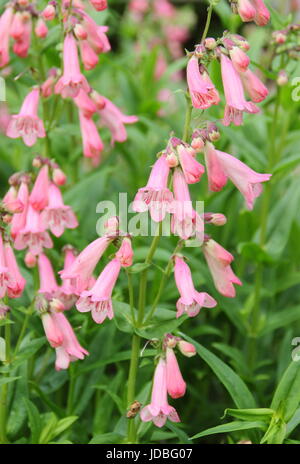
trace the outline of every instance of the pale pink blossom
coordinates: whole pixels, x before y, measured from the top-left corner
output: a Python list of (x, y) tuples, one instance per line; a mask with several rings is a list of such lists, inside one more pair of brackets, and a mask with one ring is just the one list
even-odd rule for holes
[(41, 220), (44, 227), (49, 229), (56, 237), (60, 237), (63, 233), (66, 228), (73, 229), (78, 226), (78, 222), (76, 217), (71, 207), (64, 204), (62, 196), (60, 191), (58, 187), (52, 182), (49, 187), (49, 202), (47, 207), (42, 211), (41, 216)]
[(5, 296), (8, 289), (8, 287), (13, 287), (15, 283), (13, 277), (9, 271), (6, 261), (5, 256), (2, 234), (0, 234), (0, 299), (4, 297)]
[(7, 292), (9, 298), (18, 298), (22, 295), (24, 288), (26, 284), (26, 281), (21, 274), (11, 245), (7, 241), (4, 245), (4, 250), (5, 260), (11, 280), (8, 284)]
[(13, 52), (20, 57), (23, 58), (27, 57), (30, 46), (31, 41), (32, 23), (31, 18), (32, 17), (28, 16), (23, 19), (24, 25), (24, 30), (20, 39), (16, 40), (13, 46)]
[(61, 186), (66, 184), (67, 178), (66, 174), (59, 168), (58, 167), (53, 169), (52, 178), (53, 182), (58, 186)]
[(176, 11), (175, 8), (169, 0), (154, 0), (153, 6), (155, 15), (160, 18), (160, 17), (171, 18), (175, 15)]
[(36, 178), (33, 188), (31, 192), (29, 201), (31, 205), (35, 210), (40, 211), (44, 209), (48, 205), (49, 199), (49, 169), (47, 165), (44, 165), (40, 170)]
[(56, 348), (62, 345), (63, 341), (63, 335), (55, 320), (54, 319), (52, 314), (47, 312), (43, 312), (45, 313), (42, 313), (41, 318), (46, 337), (51, 347)]
[(204, 69), (200, 72), (198, 60), (194, 55), (188, 60), (187, 71), (187, 80), (190, 94), (193, 106), (200, 109), (206, 109), (213, 105), (217, 105), (220, 101), (218, 93), (214, 85), (211, 81), (207, 73)]
[(1, 16), (0, 21), (0, 67), (6, 66), (9, 62), (9, 46), (10, 30), (13, 18), (13, 9), (10, 5), (9, 7), (5, 9), (5, 10)]
[(252, 2), (256, 10), (256, 12), (254, 20), (256, 24), (260, 26), (264, 26), (269, 22), (270, 18), (270, 13), (263, 0), (252, 0)]
[(19, 213), (15, 213), (13, 216), (11, 224), (11, 235), (14, 239), (18, 233), (25, 227), (26, 223), (27, 212), (29, 201), (29, 195), (28, 186), (26, 182), (21, 182), (17, 197), (20, 202), (23, 206), (23, 211)]
[(83, 144), (83, 152), (84, 156), (90, 158), (94, 161), (94, 165), (99, 164), (101, 157), (101, 153), (103, 150), (104, 146), (96, 126), (94, 122), (91, 118), (86, 118), (82, 112), (83, 111), (79, 111), (79, 116), (81, 132)]
[(235, 289), (233, 284), (242, 285), (241, 281), (237, 277), (232, 270), (230, 265), (234, 259), (232, 255), (220, 245), (212, 239), (210, 239), (203, 245), (203, 252), (211, 273), (216, 289), (223, 295), (231, 298), (235, 297), (236, 293)]
[(163, 427), (168, 419), (173, 422), (180, 422), (179, 417), (174, 407), (170, 406), (167, 399), (167, 382), (166, 361), (162, 358), (160, 358), (155, 370), (152, 390), (151, 403), (145, 406), (141, 411), (140, 416), (142, 421), (146, 422), (153, 421), (154, 425), (158, 427)]
[(24, 205), (20, 200), (18, 197), (18, 192), (15, 186), (11, 186), (8, 191), (3, 198), (2, 203), (4, 208), (11, 213), (21, 213), (24, 209)]
[(167, 385), (167, 389), (168, 393), (172, 398), (176, 399), (184, 396), (186, 389), (186, 384), (183, 378), (177, 361), (176, 356), (172, 348), (166, 348), (166, 365)]
[[(62, 284), (60, 288), (59, 295), (60, 300), (63, 302), (65, 311), (69, 309), (73, 306), (77, 299), (76, 292), (76, 287), (73, 286), (72, 279), (62, 278)], [(73, 247), (67, 246), (64, 250), (65, 255), (64, 262), (64, 267), (63, 272), (67, 272), (71, 267), (76, 260), (76, 256)]]
[(115, 141), (122, 142), (126, 141), (127, 137), (127, 133), (125, 128), (125, 124), (132, 124), (138, 121), (137, 117), (132, 115), (130, 116), (123, 114), (108, 98), (102, 97), (105, 103), (104, 108), (99, 110), (99, 114), (101, 118), (101, 123), (110, 130), (111, 134), (111, 139), (112, 145)]
[(23, 15), (22, 13), (17, 11), (14, 15), (13, 18), (10, 29), (10, 35), (15, 41), (21, 40), (25, 32), (25, 22), (23, 19)]
[(91, 277), (94, 270), (98, 262), (107, 248), (110, 243), (112, 239), (106, 236), (97, 239), (90, 243), (76, 258), (74, 262), (70, 266), (59, 273), (62, 279), (71, 279), (71, 283), (73, 286), (77, 294), (81, 294), (85, 290), (88, 288)]
[(91, 5), (98, 11), (102, 11), (106, 9), (108, 5), (107, 2), (107, 0), (90, 0)]
[(35, 29), (35, 33), (37, 37), (41, 38), (45, 38), (48, 34), (48, 29), (43, 19), (41, 18), (39, 18), (36, 24)]
[(26, 223), (25, 227), (18, 232), (15, 238), (14, 246), (18, 250), (22, 250), (28, 247), (32, 254), (38, 255), (42, 252), (43, 248), (53, 248), (53, 243), (48, 233), (42, 225), (40, 217), (40, 213), (34, 209), (30, 204), (27, 211), (26, 219)]
[(101, 53), (105, 53), (110, 51), (111, 47), (108, 39), (106, 33), (108, 30), (108, 26), (100, 26), (87, 14), (81, 10), (81, 14), (83, 18), (82, 24), (88, 34), (88, 41), (94, 50), (97, 54)]
[(94, 68), (98, 63), (99, 59), (97, 54), (87, 40), (79, 40), (79, 45), (81, 57), (84, 67), (85, 70), (90, 70)]
[(28, 146), (33, 146), (36, 142), (37, 138), (42, 138), (46, 136), (43, 122), (38, 116), (39, 93), (39, 89), (35, 88), (25, 98), (21, 108), (19, 114), (12, 116), (10, 121), (6, 132), (7, 136), (11, 138), (15, 138), (22, 137), (24, 142)]
[(258, 103), (264, 100), (268, 95), (268, 90), (266, 87), (258, 77), (249, 68), (248, 70), (240, 75), (245, 90), (253, 102)]
[(200, 181), (201, 177), (205, 171), (203, 165), (198, 162), (195, 158), (196, 152), (192, 147), (185, 146), (184, 144), (177, 145), (177, 150), (179, 157), (180, 163), (187, 183), (190, 184), (196, 183)]
[(178, 256), (175, 256), (175, 260), (174, 273), (176, 285), (180, 294), (180, 298), (178, 300), (176, 305), (177, 309), (176, 318), (180, 317), (182, 314), (187, 313), (189, 317), (195, 317), (199, 312), (202, 307), (212, 308), (216, 306), (217, 302), (208, 293), (204, 292), (199, 292), (195, 290), (190, 269), (188, 265), (185, 263), (184, 259)]
[(93, 100), (82, 90), (80, 90), (78, 95), (74, 98), (75, 103), (80, 110), (86, 118), (91, 118), (94, 113), (97, 112), (97, 107)]
[(251, 0), (238, 0), (238, 4), (237, 6), (239, 15), (244, 22), (248, 22), (254, 20), (256, 14), (256, 10)]
[(229, 54), (232, 62), (237, 72), (242, 73), (243, 73), (247, 70), (250, 63), (250, 59), (246, 53), (240, 48), (236, 46), (234, 46), (230, 49)]
[(56, 14), (56, 10), (53, 4), (48, 4), (44, 9), (41, 14), (44, 19), (44, 20), (49, 21), (54, 19)]
[(51, 68), (48, 73), (48, 76), (45, 82), (41, 85), (40, 90), (41, 88), (41, 95), (45, 98), (46, 98), (53, 94), (54, 90), (54, 85), (56, 81), (57, 76), (57, 72), (56, 68)]
[(163, 220), (167, 212), (171, 212), (173, 199), (173, 195), (167, 186), (170, 169), (168, 164), (166, 155), (162, 155), (155, 163), (152, 169), (147, 185), (144, 187), (139, 189), (135, 197), (133, 205), (133, 210), (137, 212), (144, 212), (150, 209), (150, 215), (155, 222), (159, 222)]
[(128, 267), (132, 265), (133, 257), (133, 251), (132, 247), (131, 240), (129, 237), (125, 237), (122, 241), (122, 242), (121, 246), (116, 254), (116, 257), (120, 262), (123, 267)]
[(254, 201), (262, 192), (262, 183), (267, 181), (271, 178), (271, 174), (261, 174), (254, 171), (245, 164), (236, 158), (226, 153), (216, 150), (216, 156), (225, 176), (229, 178), (245, 198), (246, 204), (249, 209), (253, 209)]
[(187, 357), (191, 357), (195, 355), (196, 355), (196, 349), (194, 345), (184, 340), (180, 340), (178, 343), (178, 348), (183, 355)]
[(40, 286), (39, 289), (39, 293), (45, 294), (48, 298), (56, 296), (58, 291), (58, 285), (56, 281), (52, 265), (50, 260), (45, 254), (41, 253), (38, 257), (38, 266)]
[(64, 43), (63, 59), (64, 61), (64, 72), (63, 74), (55, 86), (55, 93), (60, 93), (64, 99), (68, 97), (72, 98), (76, 97), (79, 93), (80, 89), (82, 89), (87, 93), (89, 92), (90, 88), (88, 83), (86, 79), (83, 75), (80, 70), (76, 40), (72, 34), (68, 33), (65, 38)]
[(226, 127), (232, 122), (237, 126), (242, 124), (243, 120), (243, 112), (256, 113), (260, 110), (251, 102), (247, 102), (245, 99), (242, 82), (238, 72), (237, 72), (229, 58), (223, 54), (221, 54), (221, 65), (222, 77), (226, 101), (225, 111), (224, 116), (223, 123)]
[(82, 292), (79, 299), (76, 304), (77, 309), (81, 312), (87, 312), (91, 311), (93, 320), (100, 325), (106, 318), (112, 319), (114, 315), (111, 295), (119, 274), (121, 267), (120, 261), (116, 258), (115, 258), (107, 264), (99, 276), (94, 285), (91, 289)]
[(207, 142), (204, 147), (204, 151), (206, 167), (206, 171), (207, 173), (209, 190), (216, 192), (221, 190), (225, 186), (227, 182), (227, 177), (222, 167), (220, 162), (215, 148), (213, 144), (209, 142)]

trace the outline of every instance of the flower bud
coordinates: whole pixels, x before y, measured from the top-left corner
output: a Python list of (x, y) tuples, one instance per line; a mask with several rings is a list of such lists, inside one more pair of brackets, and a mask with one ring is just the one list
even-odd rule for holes
[(87, 39), (88, 35), (87, 31), (86, 30), (82, 25), (83, 24), (76, 24), (74, 30), (75, 36), (76, 36), (78, 40), (83, 40)]
[(272, 37), (277, 44), (281, 44), (285, 43), (287, 39), (287, 35), (285, 31), (275, 31), (274, 33), (273, 31)]
[(55, 312), (63, 312), (65, 309), (65, 307), (62, 301), (56, 298), (53, 298), (50, 302), (50, 309)]
[(36, 265), (37, 259), (36, 261), (36, 256), (34, 256), (31, 252), (27, 252), (25, 256), (24, 262), (28, 268), (34, 268)]
[(114, 217), (109, 218), (104, 225), (105, 233), (109, 235), (117, 235), (119, 231), (119, 220), (118, 216), (114, 216)]
[(279, 86), (283, 86), (287, 84), (288, 82), (288, 76), (286, 71), (284, 70), (280, 70), (277, 77), (277, 83)]
[(48, 4), (42, 12), (41, 14), (43, 18), (45, 21), (49, 21), (54, 19), (56, 14), (56, 10), (53, 4)]
[(67, 178), (64, 172), (59, 168), (55, 168), (53, 171), (52, 178), (54, 183), (58, 186), (60, 186), (65, 185)]
[(216, 226), (224, 226), (222, 225), (226, 224), (227, 220), (226, 216), (220, 213), (205, 213), (204, 215), (204, 219), (206, 223), (208, 223), (212, 224)]
[(10, 307), (9, 307), (3, 303), (1, 301), (0, 304), (0, 320), (6, 319), (4, 318), (6, 317), (8, 312), (10, 311)]
[(194, 345), (190, 343), (183, 340), (180, 340), (178, 343), (178, 347), (180, 351), (183, 355), (187, 357), (191, 357), (195, 355), (196, 353), (196, 349)]
[(174, 152), (171, 152), (167, 157), (166, 159), (168, 164), (170, 168), (174, 168), (178, 166), (179, 163), (178, 158)]
[(204, 42), (204, 46), (209, 50), (214, 50), (216, 48), (217, 44), (215, 39), (213, 38), (206, 38)]

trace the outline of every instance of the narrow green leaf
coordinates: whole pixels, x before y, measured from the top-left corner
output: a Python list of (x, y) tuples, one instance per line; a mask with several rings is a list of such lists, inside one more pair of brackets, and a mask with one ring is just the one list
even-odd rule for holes
[(211, 435), (223, 433), (228, 433), (237, 431), (246, 430), (257, 428), (264, 429), (267, 425), (263, 422), (258, 421), (254, 422), (250, 421), (251, 422), (241, 421), (235, 421), (230, 423), (229, 423), (210, 428), (203, 431), (191, 437), (191, 439), (195, 439)]
[(300, 362), (294, 361), (288, 366), (276, 390), (271, 404), (271, 408), (277, 411), (280, 411), (284, 420), (287, 422), (291, 419), (297, 409), (299, 405), (300, 399)]

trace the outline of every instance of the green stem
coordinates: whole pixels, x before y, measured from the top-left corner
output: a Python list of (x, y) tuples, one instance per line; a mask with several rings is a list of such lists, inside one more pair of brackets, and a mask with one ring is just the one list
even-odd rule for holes
[(189, 96), (186, 97), (187, 105), (186, 110), (184, 127), (182, 139), (185, 142), (187, 142), (189, 138), (190, 129), (192, 114), (193, 107), (192, 106), (191, 101)]
[[(7, 414), (8, 398), (8, 384), (3, 384), (1, 389), (0, 402), (0, 444), (5, 444), (9, 443), (6, 433)], [(11, 330), (10, 323), (5, 324), (5, 364), (9, 364), (10, 360), (11, 352)], [(6, 376), (10, 375), (7, 372)], [(7, 317), (9, 321), (9, 316), (7, 316)]]
[(202, 35), (201, 42), (203, 42), (204, 41), (208, 33), (208, 32), (210, 25), (212, 14), (213, 8), (213, 4), (211, 1), (210, 4), (208, 8), (208, 12), (205, 27)]
[(75, 383), (76, 377), (74, 371), (74, 367), (71, 362), (69, 369), (69, 385), (67, 401), (67, 415), (71, 415), (73, 408)]
[(136, 327), (136, 320), (134, 306), (134, 290), (133, 286), (132, 277), (131, 273), (126, 270), (126, 271), (128, 282), (129, 300), (131, 315), (134, 327), (135, 325)]

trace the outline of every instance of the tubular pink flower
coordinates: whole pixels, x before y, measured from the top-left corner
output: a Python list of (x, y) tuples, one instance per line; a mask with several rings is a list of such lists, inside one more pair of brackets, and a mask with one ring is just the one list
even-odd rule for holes
[(90, 70), (94, 68), (98, 63), (99, 59), (98, 56), (92, 47), (87, 40), (79, 40), (79, 45), (81, 57), (84, 67), (85, 70)]
[(91, 118), (94, 113), (97, 112), (97, 107), (92, 99), (82, 90), (80, 90), (78, 95), (74, 99), (75, 103), (85, 118)]
[(8, 191), (3, 198), (2, 203), (5, 209), (11, 213), (20, 213), (24, 210), (24, 206), (23, 204), (18, 197), (18, 193), (15, 187), (11, 186)]
[(45, 21), (49, 21), (54, 19), (56, 14), (56, 12), (55, 8), (52, 4), (48, 4), (44, 9), (41, 14)]
[(13, 48), (13, 52), (20, 57), (23, 58), (27, 57), (30, 46), (31, 41), (32, 23), (30, 16), (29, 18), (25, 19), (24, 20), (24, 31), (21, 38), (14, 43)]
[(187, 69), (187, 80), (192, 103), (195, 108), (206, 109), (213, 105), (217, 105), (220, 101), (218, 93), (215, 87), (211, 81), (206, 71), (200, 72), (199, 66), (198, 59), (193, 55), (188, 62)]
[(97, 54), (101, 53), (105, 53), (110, 51), (111, 47), (108, 39), (105, 33), (108, 31), (108, 27), (104, 26), (100, 26), (87, 14), (81, 10), (81, 14), (83, 18), (83, 22), (82, 24), (84, 28), (88, 34), (88, 41), (94, 50)]
[(10, 35), (15, 41), (21, 40), (25, 32), (25, 21), (23, 20), (23, 16), (21, 12), (16, 12), (13, 17), (13, 18), (10, 29)]
[[(55, 365), (56, 370), (66, 369), (71, 361), (75, 361), (78, 359), (82, 360), (85, 356), (89, 354), (79, 343), (70, 323), (64, 314), (60, 312), (56, 312), (52, 314), (53, 320), (63, 336), (63, 340), (62, 344), (58, 349), (58, 354)], [(68, 363), (67, 361), (68, 356)]]
[(111, 142), (113, 145), (115, 141), (119, 142), (123, 142), (127, 140), (127, 133), (125, 128), (125, 124), (132, 124), (138, 121), (138, 118), (135, 116), (128, 116), (122, 113), (108, 98), (102, 97), (105, 104), (103, 109), (98, 110), (101, 118), (101, 123), (110, 130), (111, 134)]
[(14, 247), (18, 250), (22, 250), (28, 247), (33, 255), (38, 255), (42, 252), (43, 248), (53, 248), (53, 243), (49, 235), (45, 230), (41, 223), (40, 214), (29, 205), (27, 212), (26, 219), (26, 223), (25, 227), (18, 232), (15, 238)]
[(195, 317), (199, 312), (202, 307), (206, 307), (211, 308), (216, 306), (217, 302), (208, 293), (204, 292), (197, 292), (194, 287), (191, 272), (189, 267), (182, 258), (176, 255), (175, 260), (174, 274), (176, 285), (180, 294), (180, 298), (178, 300), (176, 305), (177, 309), (176, 318), (180, 317), (183, 313), (187, 313), (189, 317)]
[[(60, 288), (59, 295), (59, 299), (63, 302), (65, 311), (66, 310), (70, 309), (75, 303), (77, 299), (76, 292), (76, 288), (72, 284), (72, 280), (70, 279), (62, 278), (62, 284)], [(65, 255), (64, 264), (64, 268), (62, 272), (67, 272), (71, 267), (76, 260), (76, 256), (72, 247), (69, 246), (64, 249)]]
[(187, 183), (190, 184), (196, 183), (200, 181), (201, 177), (205, 171), (203, 165), (198, 162), (195, 158), (196, 153), (191, 147), (187, 147), (181, 144), (177, 148), (178, 153), (181, 166)]
[(184, 396), (186, 391), (186, 384), (183, 378), (177, 361), (176, 356), (172, 348), (166, 348), (166, 365), (167, 385), (167, 389), (168, 393), (172, 398), (176, 399)]
[(95, 165), (99, 164), (101, 152), (103, 151), (104, 146), (95, 124), (93, 120), (85, 117), (83, 113), (79, 110), (79, 116), (81, 132), (83, 143), (83, 150), (84, 156), (92, 159), (95, 163)]
[(21, 274), (11, 245), (8, 242), (4, 244), (4, 250), (5, 260), (9, 273), (11, 277), (11, 282), (8, 283), (7, 291), (9, 298), (18, 298), (22, 295), (24, 288), (26, 284), (26, 281)]
[(242, 285), (241, 281), (237, 277), (232, 270), (230, 265), (234, 259), (232, 255), (220, 245), (212, 239), (210, 239), (203, 245), (203, 252), (211, 273), (216, 288), (223, 296), (232, 298), (236, 296), (236, 292), (233, 284)]
[(253, 5), (251, 0), (238, 0), (238, 12), (241, 18), (244, 22), (249, 22), (253, 20), (254, 20), (256, 14), (256, 10), (254, 6)]
[(264, 26), (269, 22), (270, 18), (270, 13), (268, 9), (265, 5), (263, 0), (252, 0), (252, 4), (253, 2), (255, 9), (256, 7), (256, 12), (254, 20), (256, 24), (260, 26)]
[(90, 88), (88, 83), (86, 79), (81, 72), (79, 64), (77, 47), (75, 37), (70, 33), (68, 33), (65, 38), (64, 43), (64, 50), (63, 54), (64, 64), (64, 73), (55, 86), (55, 93), (58, 94), (59, 93), (64, 98), (68, 97), (73, 98), (79, 94), (79, 90), (82, 89), (87, 93), (89, 92)]
[(95, 8), (96, 11), (102, 11), (104, 10), (108, 7), (107, 0), (90, 0), (91, 5)]
[(261, 174), (254, 171), (245, 164), (236, 158), (226, 153), (216, 150), (218, 161), (226, 177), (230, 179), (244, 197), (248, 208), (253, 209), (255, 199), (262, 193), (262, 187), (261, 183), (268, 181), (271, 177), (271, 174)]
[(78, 311), (83, 312), (87, 312), (91, 311), (93, 320), (100, 325), (107, 317), (111, 320), (114, 316), (111, 296), (121, 268), (121, 262), (116, 258), (115, 258), (107, 264), (99, 276), (93, 287), (89, 290), (82, 292), (79, 299), (76, 304)]
[(238, 73), (243, 73), (247, 70), (250, 63), (250, 59), (246, 53), (240, 48), (236, 46), (234, 46), (229, 52), (232, 63), (234, 67)]
[(248, 70), (240, 75), (245, 90), (253, 102), (258, 103), (264, 100), (268, 95), (268, 90), (266, 87), (258, 77), (249, 68)]
[(204, 225), (203, 221), (193, 208), (192, 202), (190, 196), (188, 186), (181, 168), (175, 168), (173, 179), (173, 184), (175, 200), (173, 203), (172, 212), (171, 229), (173, 234), (177, 234), (184, 240), (186, 240), (195, 234), (200, 240), (203, 239), (204, 229)]
[(172, 212), (173, 195), (167, 186), (170, 169), (165, 155), (162, 155), (155, 163), (152, 169), (147, 185), (144, 187), (139, 189), (135, 197), (133, 204), (133, 210), (136, 212), (144, 212), (150, 209), (150, 214), (154, 222), (159, 222), (163, 220), (167, 212)]
[(226, 101), (225, 113), (224, 116), (223, 123), (226, 127), (232, 122), (237, 126), (242, 124), (243, 120), (243, 112), (256, 113), (260, 110), (251, 102), (246, 102), (244, 94), (241, 79), (238, 73), (235, 69), (230, 59), (222, 53), (221, 55), (221, 65), (222, 77)]
[(2, 234), (0, 234), (0, 299), (3, 298), (6, 294), (8, 287), (13, 287), (15, 284), (13, 277), (10, 273), (6, 262)]
[(227, 177), (225, 174), (218, 157), (215, 148), (213, 144), (209, 142), (207, 142), (204, 147), (204, 151), (206, 167), (207, 174), (208, 180), (209, 190), (216, 192), (221, 190), (225, 186), (227, 182)]
[(48, 29), (45, 23), (42, 18), (39, 18), (36, 24), (35, 31), (36, 36), (40, 38), (45, 38), (48, 34)]
[(20, 213), (15, 213), (13, 216), (11, 224), (11, 236), (15, 239), (16, 235), (25, 227), (28, 207), (29, 201), (29, 194), (28, 187), (27, 183), (23, 182), (22, 182), (19, 189), (17, 198), (24, 207), (22, 212)]
[(154, 0), (154, 11), (157, 17), (160, 17), (171, 18), (175, 15), (176, 11), (175, 8), (169, 0)]
[(62, 196), (60, 191), (58, 187), (52, 182), (49, 187), (49, 203), (47, 207), (42, 211), (41, 216), (41, 220), (44, 227), (49, 229), (56, 237), (60, 237), (63, 233), (66, 228), (73, 229), (78, 227), (78, 222), (76, 217), (71, 207), (64, 204)]
[(6, 66), (9, 62), (9, 46), (10, 30), (13, 18), (13, 7), (7, 7), (1, 16), (0, 21), (0, 67)]
[(165, 425), (167, 419), (173, 422), (180, 422), (179, 417), (174, 407), (170, 406), (167, 399), (167, 381), (166, 362), (161, 357), (155, 370), (152, 390), (151, 403), (145, 406), (141, 411), (140, 416), (142, 421), (146, 422), (153, 421), (154, 425), (160, 428)]
[(194, 345), (190, 343), (183, 340), (180, 340), (178, 343), (178, 348), (183, 355), (187, 357), (191, 357), (195, 355), (196, 353), (196, 349)]
[(41, 318), (46, 337), (51, 347), (56, 348), (62, 345), (63, 341), (63, 335), (61, 331), (53, 317), (53, 314), (51, 314), (46, 312), (41, 315)]
[(52, 297), (56, 296), (58, 291), (58, 286), (55, 277), (51, 262), (45, 254), (41, 253), (38, 257), (38, 265), (40, 285), (39, 292), (40, 293), (48, 295)]
[(31, 205), (35, 210), (40, 211), (44, 209), (48, 205), (49, 199), (49, 169), (47, 165), (44, 165), (40, 170), (36, 178), (29, 200)]
[(15, 138), (22, 137), (25, 145), (29, 146), (33, 146), (35, 143), (37, 138), (42, 138), (46, 136), (43, 122), (38, 116), (39, 89), (34, 89), (25, 98), (21, 108), (19, 114), (12, 116), (7, 129), (6, 135), (11, 138)]
[(121, 246), (116, 254), (116, 258), (121, 262), (122, 267), (128, 267), (132, 265), (133, 259), (133, 251), (131, 242), (130, 238), (126, 237), (122, 240), (122, 242)]
[(88, 288), (89, 283), (93, 272), (98, 262), (107, 248), (110, 243), (112, 239), (108, 237), (104, 236), (99, 238), (95, 240), (86, 247), (76, 258), (70, 267), (59, 272), (62, 279), (71, 279), (71, 284), (73, 285), (74, 289), (78, 295)]

